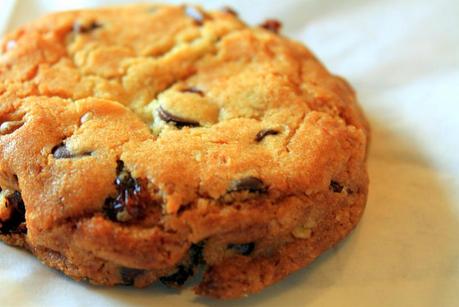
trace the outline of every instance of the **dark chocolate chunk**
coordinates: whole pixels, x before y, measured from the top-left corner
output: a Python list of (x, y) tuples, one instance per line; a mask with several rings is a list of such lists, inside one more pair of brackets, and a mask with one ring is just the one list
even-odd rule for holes
[(194, 274), (192, 267), (181, 265), (179, 265), (176, 272), (168, 276), (164, 276), (159, 278), (160, 281), (164, 284), (169, 287), (173, 287), (177, 288), (182, 286), (188, 279), (190, 277)]
[(260, 26), (265, 29), (275, 33), (278, 33), (280, 30), (282, 26), (282, 24), (280, 21), (273, 19), (269, 19), (260, 25)]
[(81, 34), (85, 34), (93, 31), (101, 27), (103, 25), (96, 21), (93, 21), (88, 24), (84, 24), (78, 21), (76, 21), (73, 25), (73, 32), (76, 33)]
[(159, 107), (158, 110), (158, 114), (160, 118), (164, 121), (168, 123), (173, 123), (177, 128), (190, 127), (195, 127), (199, 126), (199, 123), (195, 121), (181, 118), (172, 114), (165, 110), (161, 107)]
[(195, 87), (190, 87), (188, 88), (182, 89), (181, 92), (186, 92), (193, 93), (197, 94), (201, 96), (204, 96), (204, 92), (199, 89)]
[(120, 275), (123, 283), (125, 285), (133, 285), (136, 277), (140, 276), (141, 275), (145, 272), (145, 270), (139, 269), (129, 268), (125, 267), (121, 267), (119, 270)]
[(255, 243), (253, 242), (249, 242), (251, 243), (239, 244), (228, 244), (227, 248), (230, 249), (234, 250), (241, 254), (245, 256), (250, 255), (252, 251), (253, 251), (255, 247)]
[(203, 13), (198, 9), (196, 7), (187, 5), (186, 7), (185, 5), (185, 13), (194, 20), (195, 24), (200, 25), (202, 25), (204, 21), (205, 17)]
[(117, 176), (114, 181), (118, 194), (115, 198), (110, 197), (106, 199), (103, 208), (105, 213), (112, 221), (125, 222), (135, 219), (139, 219), (144, 216), (147, 200), (147, 194), (144, 190), (144, 186), (147, 184), (142, 180), (133, 178), (130, 172), (124, 168), (124, 162), (119, 160), (117, 163)]
[(250, 177), (246, 177), (239, 179), (233, 181), (228, 189), (228, 192), (233, 192), (248, 191), (252, 193), (265, 193), (267, 192), (267, 188), (261, 179), (258, 178), (253, 176), (248, 176)]
[(255, 141), (258, 142), (262, 141), (266, 136), (271, 135), (275, 135), (279, 134), (279, 131), (272, 129), (263, 129), (258, 132), (255, 137)]
[(237, 17), (238, 15), (238, 13), (232, 8), (228, 6), (224, 6), (222, 9), (222, 11), (229, 14)]
[(12, 208), (12, 212), (10, 218), (6, 221), (0, 221), (0, 234), (7, 234), (18, 233), (23, 234), (27, 233), (27, 229), (25, 223), (25, 206), (21, 196), (20, 192), (16, 191), (11, 194), (12, 195), (7, 196), (7, 206)]
[(61, 143), (61, 144), (55, 146), (52, 150), (53, 157), (56, 159), (61, 159), (72, 158), (73, 156), (73, 155), (68, 149), (65, 145), (66, 144)]
[(329, 187), (330, 189), (331, 190), (336, 193), (341, 193), (343, 189), (343, 186), (339, 183), (337, 181), (331, 180)]

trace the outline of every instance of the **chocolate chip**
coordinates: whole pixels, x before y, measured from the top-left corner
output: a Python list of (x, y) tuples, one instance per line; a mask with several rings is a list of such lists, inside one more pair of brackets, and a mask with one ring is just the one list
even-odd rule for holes
[(120, 275), (123, 283), (125, 285), (133, 285), (136, 278), (137, 277), (141, 275), (145, 272), (145, 270), (139, 269), (129, 268), (125, 267), (121, 267), (119, 270)]
[(197, 95), (204, 96), (204, 92), (199, 89), (195, 87), (190, 87), (188, 88), (182, 89), (181, 92), (184, 92), (199, 94)]
[(194, 266), (205, 263), (203, 256), (203, 249), (205, 244), (204, 241), (202, 241), (197, 244), (192, 244), (191, 248), (190, 246), (189, 255), (191, 264)]
[(104, 212), (111, 220), (119, 222), (127, 222), (131, 220), (143, 218), (145, 212), (146, 204), (148, 200), (148, 196), (144, 188), (146, 185), (145, 180), (136, 179), (131, 176), (131, 173), (124, 168), (124, 162), (120, 161), (117, 161), (117, 176), (114, 181), (118, 194), (115, 198), (110, 197), (106, 199), (103, 208)]
[(116, 198), (111, 198), (111, 197), (106, 199), (104, 204), (103, 209), (105, 213), (109, 218), (110, 220), (115, 221), (119, 221), (123, 218), (121, 216), (125, 209), (124, 203), (122, 200), (118, 195)]
[(195, 24), (200, 25), (202, 25), (204, 22), (205, 17), (203, 13), (200, 10), (193, 6), (187, 6), (189, 5), (185, 6), (185, 13), (194, 20)]
[(336, 193), (341, 193), (343, 189), (343, 186), (339, 183), (337, 181), (331, 180), (329, 187), (330, 189), (331, 190)]
[(120, 160), (118, 160), (116, 161), (117, 165), (116, 172), (118, 176), (123, 170), (124, 168), (124, 161)]
[(61, 143), (62, 144), (57, 145), (52, 149), (51, 153), (52, 153), (54, 158), (57, 159), (64, 159), (71, 158), (74, 156), (68, 149), (65, 144)]
[(258, 132), (255, 137), (255, 141), (258, 142), (262, 141), (266, 136), (271, 135), (275, 135), (279, 134), (279, 131), (272, 129), (263, 129)]
[(14, 191), (11, 195), (7, 196), (7, 206), (12, 208), (12, 212), (9, 219), (6, 221), (0, 221), (0, 234), (7, 234), (18, 233), (23, 234), (27, 233), (27, 229), (25, 223), (25, 207), (20, 192)]
[(194, 274), (194, 272), (192, 268), (188, 266), (180, 265), (179, 265), (176, 272), (168, 276), (164, 276), (159, 278), (160, 281), (164, 284), (169, 287), (173, 287), (177, 288), (182, 286), (187, 280), (188, 278)]
[(269, 19), (260, 25), (261, 27), (274, 33), (278, 33), (280, 30), (282, 26), (282, 24), (280, 21), (273, 19)]
[(93, 31), (101, 27), (103, 25), (96, 21), (93, 21), (88, 24), (82, 24), (81, 22), (77, 21), (73, 24), (73, 32), (76, 33), (81, 34), (85, 34)]
[(226, 6), (222, 8), (222, 11), (229, 14), (237, 17), (238, 15), (238, 14), (235, 10), (228, 6)]
[(165, 110), (161, 107), (159, 107), (158, 110), (158, 114), (160, 118), (164, 121), (168, 123), (172, 123), (178, 128), (182, 128), (187, 126), (190, 127), (195, 127), (199, 126), (199, 123), (195, 121), (181, 118), (172, 114)]
[(228, 192), (234, 192), (247, 191), (253, 193), (265, 193), (267, 192), (267, 188), (261, 179), (258, 178), (253, 176), (248, 176), (250, 177), (246, 177), (236, 180), (233, 181), (228, 189)]
[(23, 125), (23, 122), (21, 121), (4, 121), (0, 126), (0, 135), (4, 135), (9, 134), (15, 131)]
[(251, 243), (239, 244), (228, 244), (227, 248), (230, 249), (234, 250), (239, 253), (245, 256), (250, 255), (254, 249), (255, 247), (255, 243), (253, 242), (249, 242)]
[(186, 282), (189, 277), (193, 276), (195, 272), (195, 268), (201, 264), (205, 264), (203, 256), (203, 249), (206, 241), (202, 241), (196, 244), (192, 244), (189, 250), (188, 255), (188, 260), (184, 264), (180, 264), (177, 268), (176, 272), (170, 275), (161, 277), (159, 278), (161, 282), (167, 286), (177, 288), (181, 286)]
[(84, 152), (79, 154), (75, 154), (71, 152), (70, 151), (63, 142), (62, 144), (57, 145), (52, 149), (51, 153), (52, 153), (54, 158), (57, 159), (66, 159), (79, 157), (88, 156), (89, 156), (93, 153), (89, 152)]

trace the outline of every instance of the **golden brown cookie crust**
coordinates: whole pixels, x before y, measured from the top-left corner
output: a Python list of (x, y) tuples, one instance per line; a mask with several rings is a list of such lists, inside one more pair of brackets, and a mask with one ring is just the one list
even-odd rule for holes
[(44, 262), (74, 278), (105, 285), (130, 284), (143, 287), (157, 280), (176, 286), (184, 282), (198, 264), (205, 264), (207, 269), (196, 293), (221, 298), (233, 298), (258, 291), (306, 265), (349, 233), (359, 221), (366, 202), (368, 183), (365, 161), (370, 129), (356, 101), (355, 93), (345, 80), (330, 74), (305, 47), (276, 33), (278, 26), (271, 21), (263, 27), (248, 27), (231, 11), (208, 12), (198, 7), (137, 5), (124, 7), (59, 13), (45, 17), (6, 36), (0, 44), (0, 182), (2, 197), (0, 203), (0, 238), (9, 243), (27, 248)]

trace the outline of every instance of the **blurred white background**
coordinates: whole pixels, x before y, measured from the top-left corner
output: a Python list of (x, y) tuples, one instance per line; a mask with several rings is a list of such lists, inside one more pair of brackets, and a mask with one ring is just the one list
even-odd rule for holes
[[(389, 0), (373, 1), (355, 0), (211, 1), (192, 1), (214, 9), (230, 4), (250, 24), (258, 24), (266, 18), (277, 18), (284, 23), (283, 33), (308, 45), (331, 71), (346, 77), (355, 88), (371, 123), (373, 131), (369, 165), (371, 184), (367, 210), (361, 223), (352, 236), (323, 256), (311, 266), (260, 294), (236, 303), (240, 306), (459, 306), (459, 147), (459, 0)], [(176, 292), (156, 286), (143, 290), (121, 288), (109, 289), (78, 284), (41, 265), (26, 253), (0, 244), (0, 306), (25, 306), (150, 305), (189, 306), (216, 305), (215, 301), (194, 298), (190, 291)], [(119, 0), (115, 1), (0, 0), (0, 31), (9, 30), (51, 11), (132, 2)], [(235, 303), (218, 303), (218, 306), (229, 306)], [(182, 1), (161, 1), (175, 3)]]

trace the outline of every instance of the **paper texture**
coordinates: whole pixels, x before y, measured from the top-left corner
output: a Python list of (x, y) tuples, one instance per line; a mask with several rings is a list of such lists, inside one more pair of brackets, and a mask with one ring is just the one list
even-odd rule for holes
[[(361, 223), (350, 237), (321, 257), (312, 265), (263, 292), (248, 299), (224, 303), (217, 302), (220, 306), (459, 306), (459, 40), (459, 0), (394, 1), (322, 0), (244, 1), (231, 1), (231, 5), (251, 24), (256, 24), (269, 17), (275, 17), (283, 21), (285, 34), (308, 45), (331, 71), (346, 77), (355, 88), (372, 126), (372, 140), (369, 164), (371, 184), (367, 209)], [(157, 285), (141, 290), (122, 287), (112, 288), (95, 287), (73, 281), (41, 264), (26, 252), (0, 244), (0, 306), (7, 306), (210, 306), (217, 305), (216, 301), (194, 297), (190, 290), (179, 293)], [(18, 1), (8, 20), (12, 1), (0, 0), (0, 26), (5, 25), (10, 29), (50, 11), (126, 2), (117, 1)], [(196, 1), (210, 8), (219, 8), (230, 1)]]

